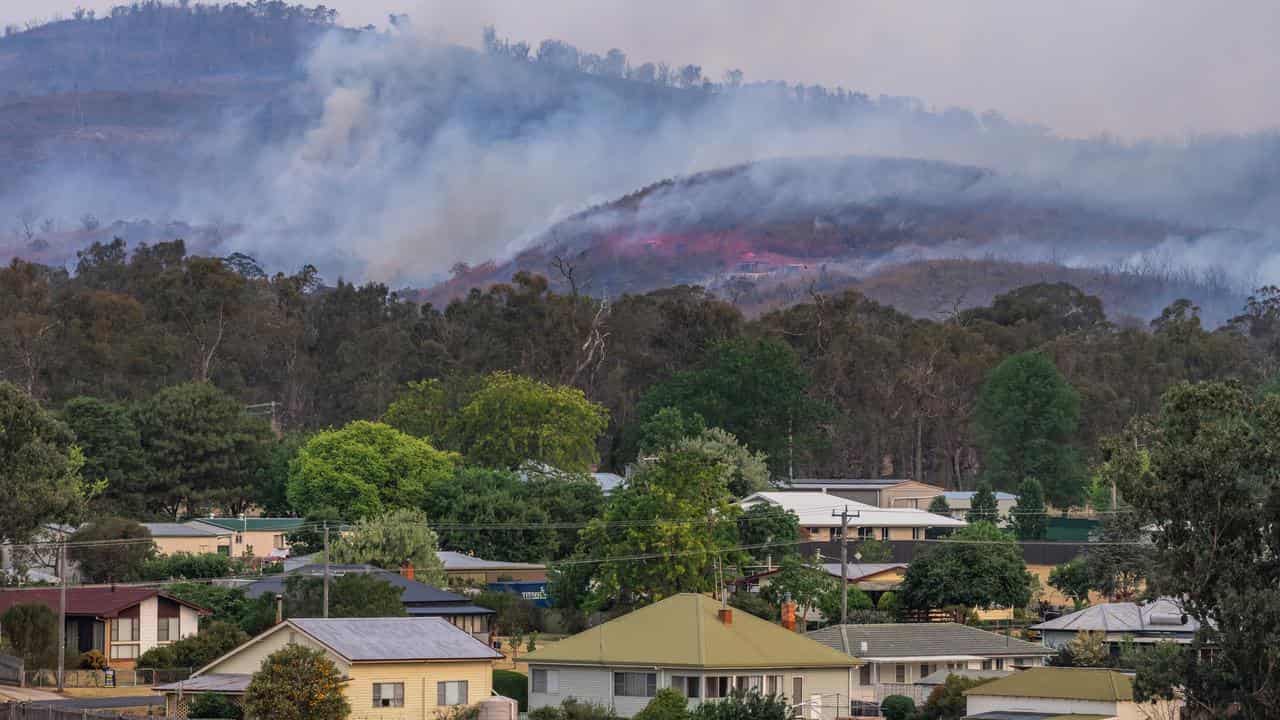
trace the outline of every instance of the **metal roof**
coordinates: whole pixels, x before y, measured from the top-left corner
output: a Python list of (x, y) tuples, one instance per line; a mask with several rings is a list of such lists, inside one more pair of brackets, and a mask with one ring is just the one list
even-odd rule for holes
[[(346, 574), (371, 574), (402, 590), (401, 601), (406, 605), (429, 603), (434, 604), (469, 604), (466, 597), (414, 580), (410, 580), (399, 574), (370, 565), (358, 564), (348, 565), (330, 564), (330, 577), (339, 577)], [(284, 592), (288, 576), (299, 575), (310, 577), (324, 577), (324, 564), (302, 566), (284, 575), (269, 576), (254, 582), (244, 588), (247, 598), (257, 598), (265, 594), (275, 594)]]
[(788, 483), (789, 487), (803, 489), (817, 487), (864, 490), (879, 490), (910, 482), (910, 479), (894, 478), (837, 478), (827, 479), (804, 478), (792, 480)]
[(415, 617), (430, 617), (472, 615), (493, 615), (497, 612), (491, 609), (472, 604), (465, 605), (446, 605), (412, 606), (405, 608), (408, 615)]
[(1200, 623), (1187, 615), (1183, 623), (1184, 612), (1180, 603), (1173, 598), (1160, 598), (1143, 606), (1136, 603), (1102, 603), (1032, 626), (1035, 630), (1046, 631), (1077, 632), (1083, 630), (1094, 632), (1134, 634), (1162, 634), (1191, 635), (1198, 631)]
[(295, 618), (286, 622), (352, 662), (435, 660), (484, 660), (502, 658), (501, 654), (443, 619), (424, 617), (403, 618)]
[(603, 493), (608, 494), (622, 485), (625, 481), (624, 477), (614, 473), (596, 472), (591, 474), (601, 489)]
[[(98, 617), (114, 617), (120, 612), (154, 596), (159, 596), (204, 613), (209, 612), (205, 608), (169, 595), (154, 588), (124, 587), (79, 587), (66, 589), (66, 612), (70, 615), (88, 615)], [(0, 590), (0, 613), (14, 605), (27, 603), (41, 604), (57, 611), (60, 605), (60, 588), (34, 588), (32, 589)]]
[[(976, 491), (946, 491), (941, 494), (949, 501), (958, 500), (970, 500), (976, 495)], [(997, 501), (1015, 501), (1018, 499), (1017, 495), (1001, 491), (994, 491), (994, 495)]]
[(520, 569), (541, 570), (545, 569), (545, 565), (539, 564), (488, 560), (452, 551), (438, 551), (437, 555), (447, 571), (484, 570), (515, 570)]
[(245, 693), (253, 676), (249, 674), (209, 674), (196, 676), (183, 681), (155, 686), (153, 690), (163, 692), (175, 692), (192, 693), (207, 692), (233, 694)]
[[(960, 656), (999, 657), (1006, 656), (1051, 656), (1055, 652), (1043, 646), (1007, 636), (956, 623), (910, 623), (895, 624), (834, 625), (808, 633), (809, 637), (828, 646), (856, 657), (893, 658), (951, 657)], [(865, 641), (866, 649), (861, 648)]]
[(991, 670), (969, 669), (944, 669), (938, 670), (916, 681), (917, 685), (940, 685), (945, 684), (947, 678), (953, 675), (966, 679), (977, 680), (986, 680), (1004, 677), (1013, 674), (1012, 670)]
[[(848, 580), (857, 580), (889, 571), (900, 569), (904, 570), (909, 566), (905, 563), (848, 563)], [(843, 576), (841, 563), (823, 563), (822, 566), (826, 572), (836, 578)]]
[(965, 692), (966, 696), (973, 696), (1065, 699), (1104, 702), (1125, 702), (1133, 700), (1132, 680), (1127, 676), (1113, 670), (1098, 668), (1036, 667), (1020, 671), (1008, 677), (995, 680)]
[(307, 521), (302, 518), (277, 518), (255, 517), (244, 518), (232, 517), (219, 517), (217, 518), (197, 518), (190, 521), (212, 526), (224, 530), (257, 532), (262, 531), (295, 531)]
[(745, 509), (762, 502), (766, 502), (796, 513), (800, 526), (823, 527), (841, 526), (841, 518), (832, 515), (832, 511), (847, 508), (858, 515), (850, 518), (849, 527), (964, 527), (967, 523), (947, 516), (930, 513), (924, 510), (905, 508), (881, 508), (821, 492), (792, 491), (788, 492), (757, 492), (740, 501), (739, 505)]
[(675, 595), (521, 656), (521, 662), (532, 664), (616, 665), (748, 669), (822, 667), (850, 667), (858, 664), (856, 660), (782, 627), (739, 610), (731, 610), (732, 619), (729, 625), (719, 620), (720, 602), (701, 594), (686, 593)]
[(154, 537), (221, 537), (231, 535), (230, 531), (201, 524), (185, 523), (149, 522), (141, 523), (150, 533)]

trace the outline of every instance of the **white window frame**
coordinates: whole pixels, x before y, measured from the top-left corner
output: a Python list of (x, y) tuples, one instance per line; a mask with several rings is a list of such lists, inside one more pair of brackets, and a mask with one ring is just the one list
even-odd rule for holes
[[(628, 697), (651, 698), (656, 695), (657, 687), (657, 672), (614, 671), (613, 678), (614, 697)], [(644, 686), (643, 694), (632, 694), (636, 687), (628, 687), (628, 681), (636, 681), (638, 677), (643, 678)]]
[[(380, 680), (372, 683), (371, 695), (373, 708), (377, 709), (386, 708), (403, 708), (405, 704), (405, 689), (406, 683), (402, 681), (394, 681)], [(383, 696), (383, 688), (391, 687), (391, 694), (390, 698)]]
[[(469, 697), (469, 684), (467, 680), (455, 680), (451, 681), (440, 681), (436, 683), (437, 697), (437, 706), (454, 706), (467, 705)], [(456, 702), (450, 702), (450, 698), (451, 690), (454, 695), (454, 699), (459, 700)]]
[[(539, 668), (531, 669), (531, 674), (532, 692), (536, 693), (554, 695), (559, 694), (558, 671), (553, 669)], [(541, 677), (541, 683), (538, 682)]]

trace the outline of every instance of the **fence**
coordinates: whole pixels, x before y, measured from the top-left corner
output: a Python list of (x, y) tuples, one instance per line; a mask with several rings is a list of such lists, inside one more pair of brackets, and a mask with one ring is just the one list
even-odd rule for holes
[(9, 703), (0, 706), (0, 720), (138, 720), (124, 715), (101, 711), (74, 709), (62, 709), (30, 703)]
[[(113, 671), (115, 687), (145, 687), (176, 682), (188, 679), (193, 671), (190, 667), (175, 669), (122, 669)], [(106, 673), (100, 670), (65, 670), (65, 687), (80, 688), (98, 688), (107, 686)], [(57, 674), (55, 670), (45, 669), (25, 672), (26, 686), (37, 688), (57, 687)], [(7, 720), (1, 716), (0, 720)]]
[(21, 658), (5, 655), (0, 655), (0, 684), (15, 685), (19, 686), (23, 685), (24, 675), (24, 664)]

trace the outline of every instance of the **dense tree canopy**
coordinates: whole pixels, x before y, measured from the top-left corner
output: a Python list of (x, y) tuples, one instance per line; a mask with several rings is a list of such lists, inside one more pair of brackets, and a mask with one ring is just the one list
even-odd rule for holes
[(252, 717), (269, 718), (276, 720), (345, 720), (350, 714), (350, 706), (342, 689), (343, 675), (322, 650), (291, 644), (264, 659), (259, 670), (254, 674), (244, 697), (246, 714)]
[(73, 435), (67, 427), (42, 409), (33, 399), (12, 384), (0, 382), (0, 469), (0, 538), (12, 541), (25, 541), (42, 523), (75, 520), (83, 512), (87, 489), (80, 475), (84, 460), (79, 449), (73, 445)]
[(148, 529), (130, 518), (106, 517), (89, 522), (71, 535), (68, 557), (77, 563), (80, 574), (91, 583), (128, 582), (142, 580), (147, 561), (157, 552)]
[(375, 518), (367, 518), (346, 529), (339, 538), (335, 535), (330, 555), (335, 562), (372, 565), (398, 573), (406, 563), (413, 565), (415, 577), (425, 583), (442, 586), (446, 580), (443, 566), (437, 554), (439, 546), (437, 533), (429, 527), (427, 515), (421, 511), (410, 509), (397, 509)]
[(1020, 549), (1012, 536), (988, 522), (978, 522), (956, 532), (947, 540), (916, 556), (909, 566), (899, 592), (906, 606), (915, 609), (943, 608), (948, 606), (981, 607), (996, 606), (1022, 608), (1030, 602), (1034, 577), (1028, 572)]

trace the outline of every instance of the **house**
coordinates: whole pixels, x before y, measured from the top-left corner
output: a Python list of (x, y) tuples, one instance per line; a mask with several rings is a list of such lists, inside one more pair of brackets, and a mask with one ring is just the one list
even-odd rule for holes
[(491, 695), (492, 663), (502, 655), (440, 618), (397, 618), (291, 619), (276, 625), (195, 672), (187, 681), (154, 687), (166, 697), (166, 718), (187, 719), (189, 698), (204, 693), (223, 695), (240, 705), (253, 675), (269, 655), (294, 643), (323, 651), (343, 675), (342, 690), (351, 706), (351, 718), (435, 718), (438, 712), (452, 707), (474, 705)]
[[(971, 508), (973, 497), (977, 494), (976, 491), (947, 491), (941, 493), (950, 508), (950, 513), (953, 518), (964, 519)], [(1003, 520), (1008, 518), (1010, 512), (1017, 503), (1018, 497), (1013, 494), (1001, 491), (994, 491), (999, 519)]]
[[(69, 652), (82, 653), (96, 650), (107, 658), (112, 668), (131, 669), (141, 654), (155, 647), (165, 645), (194, 634), (198, 631), (198, 617), (209, 612), (196, 605), (176, 598), (156, 589), (126, 587), (77, 587), (66, 589), (66, 646)], [(0, 591), (0, 614), (17, 604), (42, 604), (58, 613), (61, 606), (59, 587)]]
[[(402, 590), (401, 600), (407, 614), (412, 617), (438, 617), (471, 634), (484, 642), (488, 643), (492, 618), (496, 614), (493, 610), (475, 605), (468, 598), (415, 580), (411, 566), (406, 569), (404, 575), (368, 565), (331, 564), (329, 568), (331, 579), (353, 573), (372, 574)], [(324, 576), (324, 564), (314, 564), (297, 568), (284, 575), (269, 576), (244, 586), (245, 594), (251, 598), (284, 593), (288, 576), (296, 575), (319, 578)]]
[(833, 625), (808, 633), (810, 638), (862, 661), (852, 680), (853, 701), (878, 703), (887, 695), (904, 694), (920, 701), (927, 697), (929, 688), (912, 686), (940, 670), (996, 670), (1040, 666), (1053, 652), (1040, 645), (956, 623), (902, 624)]
[(477, 585), (482, 587), (492, 583), (512, 581), (547, 581), (546, 566), (542, 564), (498, 561), (484, 559), (453, 551), (439, 551), (437, 555), (443, 564), (450, 583), (458, 582)]
[(1180, 701), (1163, 701), (1156, 703), (1139, 703), (1135, 701), (1130, 677), (1110, 669), (1046, 667), (1030, 669), (988, 682), (965, 692), (967, 707), (966, 717), (975, 720), (1008, 720), (1015, 717), (1024, 720), (1153, 720), (1179, 717)]
[[(29, 544), (17, 545), (8, 542), (0, 544), (0, 574), (9, 578), (11, 583), (42, 582), (54, 583), (62, 580), (58, 575), (58, 552), (55, 544), (66, 540), (77, 530), (77, 526), (55, 523), (46, 523), (39, 527), (29, 539)], [(69, 564), (68, 582), (80, 582), (77, 563), (72, 560)]]
[(1170, 598), (1161, 598), (1145, 604), (1129, 602), (1101, 603), (1032, 626), (1031, 629), (1040, 632), (1044, 646), (1055, 650), (1071, 642), (1080, 631), (1103, 632), (1105, 642), (1109, 644), (1112, 655), (1118, 655), (1124, 642), (1149, 643), (1167, 641), (1183, 644), (1190, 644), (1200, 627), (1199, 622), (1185, 614), (1178, 600)]
[(880, 478), (876, 479), (795, 479), (779, 491), (820, 492), (882, 508), (904, 508), (927, 509), (933, 497), (945, 493), (943, 488), (909, 479)]
[(622, 717), (631, 717), (644, 708), (659, 688), (675, 687), (694, 704), (727, 697), (737, 690), (782, 694), (806, 719), (827, 720), (848, 714), (850, 671), (859, 661), (789, 630), (743, 612), (738, 612), (703, 594), (678, 594), (522, 656), (529, 667), (529, 709), (558, 705), (569, 696), (613, 707)]
[[(874, 601), (884, 592), (894, 590), (901, 584), (908, 566), (906, 563), (848, 563), (847, 577), (848, 583), (868, 593)], [(755, 592), (768, 585), (771, 578), (781, 571), (781, 568), (771, 568), (743, 578), (737, 584), (740, 589)], [(837, 580), (844, 577), (841, 563), (824, 563), (819, 566), (828, 574)]]
[(307, 521), (301, 518), (229, 517), (211, 517), (191, 520), (190, 524), (207, 527), (217, 531), (232, 533), (232, 541), (229, 552), (232, 557), (250, 557), (264, 559), (282, 559), (288, 555), (289, 546), (288, 537), (290, 533), (300, 530)]
[(169, 555), (180, 553), (200, 554), (215, 553), (231, 556), (235, 533), (230, 530), (220, 529), (201, 523), (188, 522), (184, 523), (150, 522), (141, 524), (151, 533), (158, 555)]
[(847, 508), (850, 512), (849, 527), (858, 539), (893, 540), (924, 540), (927, 530), (933, 528), (959, 528), (967, 524), (963, 521), (913, 508), (891, 509), (870, 505), (822, 492), (769, 491), (755, 493), (739, 502), (740, 507), (747, 509), (758, 504), (765, 503), (796, 513), (799, 520), (802, 541), (814, 542), (840, 539), (842, 531), (841, 516), (832, 514)]
[(615, 473), (601, 472), (594, 472), (590, 474), (600, 487), (603, 494), (607, 496), (625, 483), (625, 478), (621, 475)]

